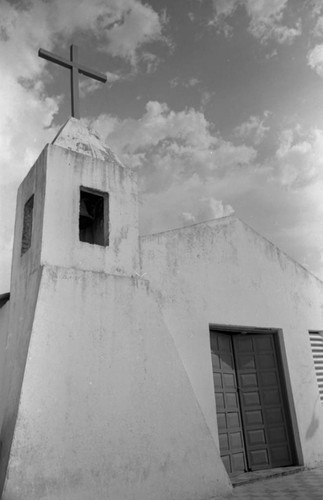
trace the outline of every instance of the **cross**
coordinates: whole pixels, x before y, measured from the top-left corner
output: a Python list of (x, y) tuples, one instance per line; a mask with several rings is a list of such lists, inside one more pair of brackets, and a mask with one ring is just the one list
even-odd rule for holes
[(70, 69), (71, 79), (71, 116), (80, 119), (79, 106), (79, 79), (78, 75), (79, 73), (104, 83), (107, 81), (107, 76), (78, 63), (78, 47), (75, 45), (70, 45), (70, 60), (61, 57), (40, 48), (38, 52), (38, 56), (67, 68)]

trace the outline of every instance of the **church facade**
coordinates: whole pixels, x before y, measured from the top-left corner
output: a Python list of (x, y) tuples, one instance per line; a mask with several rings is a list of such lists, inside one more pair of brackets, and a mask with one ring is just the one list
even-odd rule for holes
[(10, 296), (3, 297), (0, 318), (1, 339), (0, 476), (3, 500), (104, 500), (210, 500), (230, 495), (232, 476), (250, 471), (300, 465), (314, 467), (323, 461), (323, 283), (234, 216), (230, 216), (158, 234), (140, 237), (138, 231), (138, 198), (136, 172), (126, 168), (94, 132), (72, 117), (42, 153), (18, 190)]

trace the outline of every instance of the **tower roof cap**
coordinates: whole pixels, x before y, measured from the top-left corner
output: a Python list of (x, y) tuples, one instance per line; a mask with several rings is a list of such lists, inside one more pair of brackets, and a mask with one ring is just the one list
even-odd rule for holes
[(122, 163), (110, 147), (106, 145), (98, 133), (90, 126), (88, 126), (81, 120), (71, 117), (67, 121), (61, 128), (52, 142), (53, 145), (59, 146), (70, 150), (79, 153), (104, 161), (112, 162), (123, 166)]

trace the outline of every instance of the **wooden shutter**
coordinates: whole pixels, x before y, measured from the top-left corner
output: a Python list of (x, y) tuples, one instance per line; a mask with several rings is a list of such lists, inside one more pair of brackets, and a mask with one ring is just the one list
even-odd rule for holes
[(321, 403), (323, 403), (323, 331), (310, 331), (309, 333), (312, 352), (317, 379), (319, 390), (320, 395)]

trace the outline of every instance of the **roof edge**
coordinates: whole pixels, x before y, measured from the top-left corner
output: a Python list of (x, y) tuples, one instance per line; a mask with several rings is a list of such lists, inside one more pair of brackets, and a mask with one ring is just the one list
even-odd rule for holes
[(185, 230), (187, 230), (193, 227), (201, 225), (205, 225), (209, 224), (213, 222), (222, 221), (226, 219), (234, 219), (241, 220), (233, 214), (217, 218), (207, 219), (207, 220), (183, 226), (170, 229), (163, 231), (141, 235), (140, 234), (140, 239), (141, 239), (158, 236), (168, 233)]
[(230, 214), (230, 215), (204, 221), (168, 230), (156, 233), (149, 234), (139, 236), (140, 240), (143, 240), (160, 236), (181, 231), (185, 231), (197, 226), (206, 226), (212, 223), (229, 221), (230, 220), (238, 222), (247, 229), (253, 233), (259, 238), (264, 241), (265, 241), (273, 247), (282, 255), (289, 261), (312, 277), (322, 285), (323, 285), (323, 280), (317, 276), (311, 271), (301, 264), (287, 253), (266, 237), (264, 236), (244, 221), (239, 217), (234, 214)]

